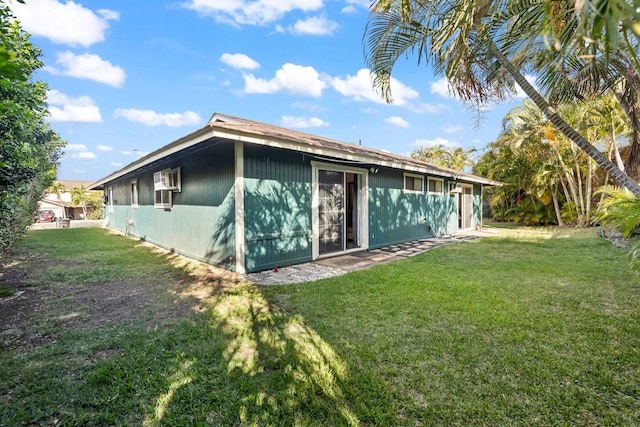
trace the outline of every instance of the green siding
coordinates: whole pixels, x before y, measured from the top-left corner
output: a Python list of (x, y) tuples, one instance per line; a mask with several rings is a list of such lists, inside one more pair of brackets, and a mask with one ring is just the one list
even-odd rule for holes
[[(106, 214), (112, 228), (193, 258), (235, 271), (235, 167), (234, 144), (230, 142), (213, 144), (206, 142), (106, 185), (113, 187), (114, 211)], [(312, 169), (310, 156), (295, 151), (244, 144), (244, 192), (245, 268), (247, 272), (253, 272), (312, 260)], [(393, 244), (457, 232), (456, 198), (446, 193), (448, 182), (444, 182), (445, 193), (437, 195), (404, 193), (403, 188), (404, 179), (402, 171), (383, 168), (378, 173), (369, 175), (369, 249)], [(153, 173), (162, 169), (181, 167), (182, 192), (173, 194), (173, 207), (167, 210), (154, 208)], [(473, 193), (473, 227), (479, 225), (481, 208), (480, 185), (475, 185)], [(138, 182), (139, 208), (131, 207), (130, 185), (134, 179)]]
[(312, 257), (311, 191), (311, 168), (308, 156), (296, 152), (259, 146), (245, 145), (244, 153), (245, 217), (245, 265), (248, 272), (259, 271), (275, 267), (310, 261)]
[(424, 201), (424, 195), (404, 193), (404, 177), (402, 171), (382, 169), (376, 174), (369, 175), (369, 248), (376, 248), (391, 244), (424, 238), (432, 237), (427, 226), (427, 222), (420, 222), (421, 218), (427, 217), (427, 210)]
[[(233, 143), (206, 146), (200, 145), (178, 157), (159, 163), (136, 174), (113, 183), (115, 205), (113, 213), (107, 213), (112, 228), (125, 232), (160, 246), (191, 257), (230, 269), (235, 269), (235, 240), (234, 175), (234, 156)], [(162, 169), (181, 167), (182, 192), (173, 192), (173, 206), (170, 210), (154, 209), (153, 173)], [(130, 184), (132, 179), (138, 179), (139, 208), (131, 208)], [(132, 226), (127, 225), (132, 220)]]
[[(369, 175), (369, 249), (377, 248), (393, 244), (454, 233), (458, 231), (456, 204), (456, 198), (448, 194), (448, 181), (444, 181), (444, 194), (434, 195), (429, 194), (426, 190), (424, 194), (404, 193), (404, 176), (402, 171), (386, 169), (381, 169), (378, 174)], [(473, 227), (479, 224), (481, 207), (480, 200), (480, 185), (474, 185), (473, 196)], [(427, 176), (425, 176), (425, 188), (427, 184)]]

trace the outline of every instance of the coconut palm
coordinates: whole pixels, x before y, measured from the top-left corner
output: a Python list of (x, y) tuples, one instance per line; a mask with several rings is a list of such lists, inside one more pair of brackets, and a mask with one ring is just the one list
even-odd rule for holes
[[(512, 46), (511, 56), (526, 56), (531, 58), (530, 62), (538, 73), (537, 83), (546, 90), (552, 103), (563, 103), (581, 101), (586, 98), (597, 97), (605, 93), (611, 94), (625, 113), (633, 131), (631, 138), (631, 149), (625, 164), (626, 173), (637, 180), (640, 176), (638, 169), (640, 165), (640, 75), (637, 70), (639, 64), (637, 58), (638, 43), (631, 41), (606, 54), (596, 51), (586, 55), (580, 48), (571, 53), (566, 50), (548, 49), (544, 43), (539, 43), (539, 34), (529, 34), (530, 43), (526, 44), (525, 52), (517, 52), (523, 49), (522, 45), (516, 44)], [(565, 8), (562, 20), (565, 24), (562, 31), (557, 35), (563, 43), (570, 44), (580, 24), (572, 8)]]
[(61, 199), (61, 194), (65, 192), (66, 190), (65, 186), (60, 182), (55, 182), (45, 191), (48, 193), (52, 194), (56, 194), (57, 200), (60, 201)]
[(474, 165), (474, 158), (475, 148), (471, 147), (465, 150), (461, 147), (457, 147), (454, 149), (446, 149), (443, 145), (439, 144), (434, 146), (423, 148), (416, 150), (411, 153), (412, 158), (436, 165), (460, 171), (463, 171), (466, 167), (470, 167)]
[[(431, 62), (435, 72), (446, 76), (453, 91), (464, 100), (478, 106), (504, 98), (517, 84), (544, 114), (551, 123), (593, 159), (619, 183), (640, 197), (640, 186), (618, 168), (561, 117), (558, 113), (524, 77), (521, 72), (527, 64), (526, 50), (520, 50), (520, 56), (508, 58), (503, 52), (512, 52), (509, 43), (526, 43), (520, 37), (521, 27), (535, 28), (541, 37), (549, 27), (562, 26), (563, 13), (556, 15), (552, 8), (563, 2), (541, 1), (537, 2), (476, 0), (457, 0), (442, 2), (427, 0), (377, 0), (371, 6), (371, 15), (365, 31), (365, 59), (373, 74), (373, 83), (388, 102), (392, 102), (391, 85), (391, 74), (396, 61), (402, 56), (412, 53), (418, 54), (418, 62)], [(618, 15), (606, 11), (596, 16), (591, 8), (593, 1), (576, 2), (586, 6), (574, 11), (583, 15), (575, 35), (588, 29), (597, 29), (590, 39), (597, 48), (604, 46), (605, 52), (627, 39), (638, 13), (623, 0), (608, 0), (619, 5)], [(579, 45), (574, 40), (562, 46), (556, 38), (559, 50), (570, 49), (577, 50)], [(602, 22), (611, 22), (613, 26), (607, 26), (602, 30)], [(611, 28), (618, 28), (618, 22), (621, 28), (618, 34)]]
[(82, 185), (71, 190), (71, 198), (73, 206), (78, 206), (82, 208), (83, 212), (83, 219), (87, 219), (87, 204), (89, 204), (90, 200), (87, 189)]

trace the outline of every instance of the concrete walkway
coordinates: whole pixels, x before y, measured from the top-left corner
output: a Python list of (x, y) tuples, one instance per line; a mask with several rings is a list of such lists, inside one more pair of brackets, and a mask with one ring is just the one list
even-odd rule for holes
[(425, 239), (390, 246), (372, 250), (367, 250), (318, 260), (311, 262), (270, 270), (245, 275), (247, 280), (258, 285), (271, 285), (307, 282), (341, 275), (353, 271), (369, 268), (374, 265), (414, 256), (432, 249), (448, 244), (468, 241), (496, 233), (496, 230), (480, 230), (453, 236), (444, 236), (439, 238)]

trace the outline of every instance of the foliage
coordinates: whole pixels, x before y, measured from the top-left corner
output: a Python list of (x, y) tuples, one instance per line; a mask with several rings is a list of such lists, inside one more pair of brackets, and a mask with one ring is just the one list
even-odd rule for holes
[(46, 189), (46, 193), (52, 194), (56, 194), (57, 200), (61, 201), (61, 194), (67, 191), (66, 190), (65, 185), (60, 182), (54, 182), (51, 186)]
[(0, 0), (0, 252), (4, 251), (24, 230), (31, 223), (37, 209), (37, 203), (46, 188), (51, 185), (56, 174), (57, 163), (64, 143), (60, 138), (44, 121), (47, 114), (46, 95), (46, 86), (41, 82), (32, 82), (32, 74), (41, 67), (40, 50), (31, 44), (28, 35), (22, 31), (18, 22), (14, 20), (8, 7)]
[(435, 145), (435, 146), (423, 148), (416, 150), (411, 153), (411, 157), (414, 159), (426, 162), (438, 166), (440, 166), (460, 171), (464, 171), (466, 168), (474, 165), (474, 158), (475, 148), (471, 147), (465, 150), (461, 146), (454, 149), (448, 149), (441, 145)]
[[(494, 211), (503, 219), (522, 221), (531, 218), (536, 220), (532, 223), (568, 225), (587, 225), (591, 223), (592, 207), (595, 202), (593, 189), (610, 181), (608, 174), (598, 173), (591, 160), (574, 146), (563, 134), (559, 133), (531, 101), (525, 100), (523, 105), (510, 110), (504, 120), (504, 128), (498, 139), (488, 146), (489, 150), (479, 160), (473, 172), (504, 182), (505, 186), (488, 190)], [(606, 147), (609, 159), (622, 165), (617, 146), (618, 136), (629, 134), (629, 128), (623, 113), (612, 96), (589, 99), (588, 103), (558, 105), (557, 110), (569, 120), (588, 137), (590, 142)], [(523, 205), (522, 200), (532, 200)]]
[(622, 233), (630, 242), (630, 247), (628, 253), (630, 264), (630, 268), (635, 272), (640, 275), (640, 199), (621, 188), (612, 186), (607, 186), (598, 191), (604, 196), (595, 217), (601, 224), (612, 227)]
[[(447, 246), (404, 260), (312, 283), (261, 288), (215, 277), (212, 269), (203, 277), (186, 267), (170, 266), (180, 257), (156, 251), (100, 229), (47, 230), (30, 233), (15, 249), (25, 250), (37, 268), (24, 264), (34, 293), (43, 289), (49, 299), (30, 320), (31, 328), (21, 332), (38, 340), (24, 348), (3, 347), (0, 362), (0, 412), (5, 425), (287, 425), (310, 426), (331, 425), (368, 426), (435, 425), (457, 426), (640, 425), (638, 362), (640, 355), (640, 289), (620, 258), (620, 252), (590, 230), (512, 227), (475, 242)], [(125, 284), (129, 298), (159, 291), (157, 298), (144, 298), (138, 317), (98, 323), (93, 291)], [(188, 313), (170, 310), (178, 304), (188, 304)], [(155, 316), (168, 309), (164, 320)], [(120, 313), (113, 303), (108, 309)]]
[(71, 190), (71, 202), (73, 206), (78, 206), (82, 208), (83, 212), (83, 219), (87, 219), (87, 205), (89, 204), (90, 200), (87, 189), (82, 185)]
[(102, 193), (97, 191), (90, 191), (88, 194), (87, 206), (91, 208), (87, 219), (97, 220), (103, 218), (103, 200)]
[[(436, 73), (445, 75), (453, 92), (465, 101), (470, 102), (480, 110), (489, 103), (508, 97), (516, 85), (523, 90), (549, 122), (590, 157), (615, 180), (640, 197), (640, 186), (608, 159), (574, 128), (559, 113), (525, 78), (523, 73), (538, 70), (550, 62), (558, 51), (564, 56), (579, 57), (603, 57), (605, 65), (615, 50), (625, 48), (637, 59), (637, 37), (630, 41), (629, 34), (637, 34), (629, 29), (637, 26), (637, 12), (623, 0), (602, 0), (579, 2), (559, 2), (544, 0), (522, 2), (517, 0), (476, 2), (467, 0), (436, 2), (416, 0), (376, 0), (371, 5), (372, 13), (365, 32), (365, 59), (373, 74), (373, 84), (388, 102), (392, 102), (391, 75), (396, 61), (410, 54), (415, 54), (419, 62), (431, 63)], [(608, 8), (614, 3), (622, 8), (613, 14)], [(541, 51), (540, 45), (549, 50), (549, 55), (535, 55)], [(596, 38), (585, 39), (585, 28), (596, 31), (588, 34)], [(614, 76), (622, 70), (612, 66), (609, 70)]]
[(605, 225), (611, 226), (622, 232), (625, 237), (635, 237), (640, 236), (640, 200), (620, 187), (608, 186), (598, 190), (604, 196), (600, 204), (599, 209), (596, 215), (596, 219)]

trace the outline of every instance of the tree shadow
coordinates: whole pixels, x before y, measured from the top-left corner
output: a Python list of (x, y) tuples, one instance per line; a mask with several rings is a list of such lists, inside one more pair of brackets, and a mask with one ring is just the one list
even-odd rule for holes
[(176, 355), (161, 376), (166, 379), (157, 389), (157, 394), (147, 406), (143, 425), (175, 425), (186, 421), (191, 424), (238, 425), (342, 425), (356, 426), (368, 423), (366, 419), (369, 415), (360, 415), (362, 402), (356, 400), (348, 366), (330, 344), (306, 324), (301, 315), (285, 313), (267, 301), (258, 287), (247, 282), (218, 286), (203, 303), (205, 309), (193, 324), (181, 326), (186, 330), (167, 336), (168, 342), (180, 335), (200, 342), (184, 352), (185, 346), (173, 344), (184, 351), (168, 351)]

